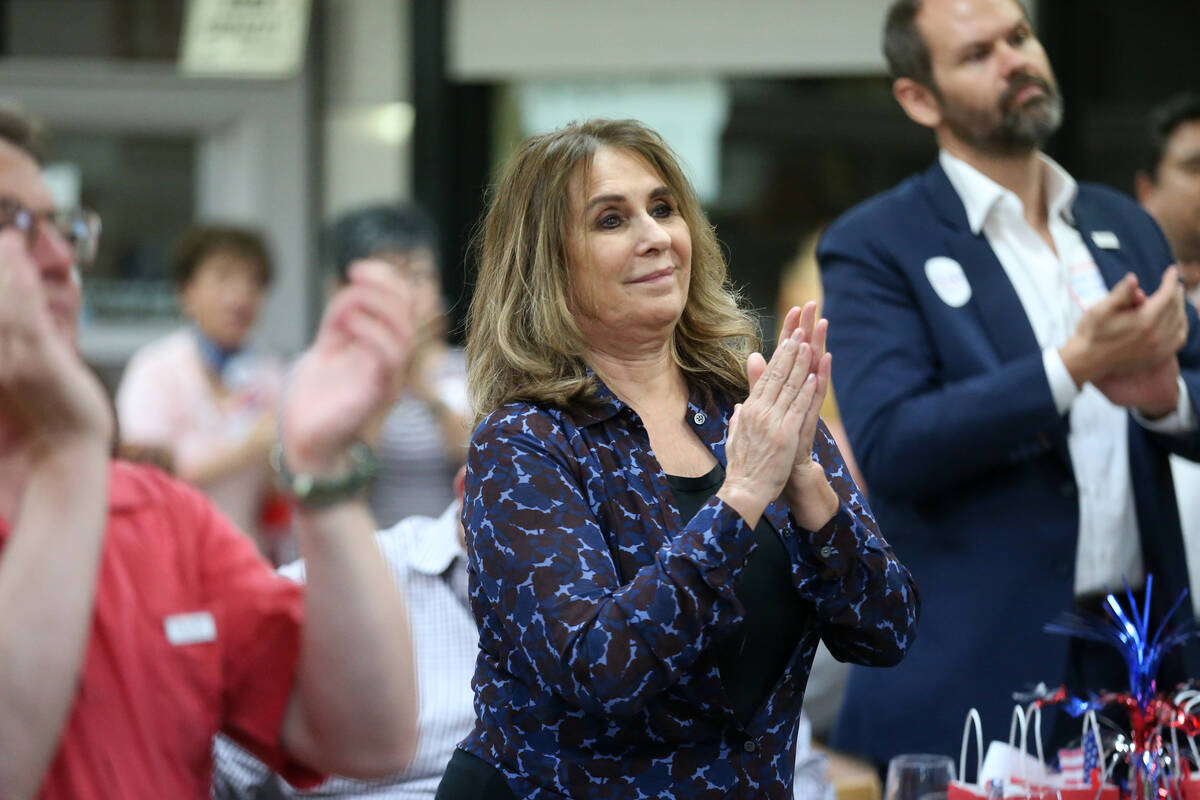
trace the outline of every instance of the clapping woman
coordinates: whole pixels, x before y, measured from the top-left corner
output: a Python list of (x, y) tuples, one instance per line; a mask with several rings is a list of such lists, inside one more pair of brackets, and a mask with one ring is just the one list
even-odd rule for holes
[(918, 605), (913, 581), (884, 540), (818, 415), (829, 377), (830, 356), (824, 352), (826, 322), (793, 308), (769, 363), (755, 351), (755, 327), (729, 288), (719, 246), (675, 157), (654, 132), (634, 121), (587, 121), (523, 142), (495, 187), (482, 234), (476, 286), (468, 324), (468, 383), (479, 424), (470, 443), (464, 517), (472, 577), (472, 603), (481, 638), (475, 677), (477, 724), (455, 753), (437, 796), (441, 798), (790, 798), (793, 746), (808, 670), (819, 638), (840, 658), (878, 666), (897, 663), (912, 640)]

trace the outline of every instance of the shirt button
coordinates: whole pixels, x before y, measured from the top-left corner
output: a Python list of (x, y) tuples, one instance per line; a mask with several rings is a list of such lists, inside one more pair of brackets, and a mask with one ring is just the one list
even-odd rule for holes
[(744, 751), (748, 753), (752, 753), (756, 751), (757, 747), (756, 743), (752, 740), (746, 740), (743, 745)]
[(827, 545), (821, 548), (819, 552), (820, 556), (824, 559), (828, 559), (833, 557), (835, 553), (834, 549), (831, 546)]
[(701, 412), (696, 412), (693, 418), (694, 423), (698, 425), (703, 425), (706, 421), (706, 415)]

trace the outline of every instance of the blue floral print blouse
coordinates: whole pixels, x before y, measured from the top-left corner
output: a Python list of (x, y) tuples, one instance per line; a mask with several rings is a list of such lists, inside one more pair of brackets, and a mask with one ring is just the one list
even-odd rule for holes
[[(477, 727), (459, 746), (500, 769), (518, 798), (556, 798), (791, 798), (795, 737), (806, 682), (819, 639), (838, 659), (881, 667), (898, 663), (913, 640), (920, 602), (911, 576), (893, 554), (822, 422), (813, 451), (842, 501), (835, 517), (818, 532), (798, 528), (782, 501), (771, 504), (764, 514), (788, 550), (793, 584), (811, 611), (789, 666), (747, 725), (740, 725), (722, 685), (713, 644), (733, 632), (744, 612), (734, 593), (735, 580), (755, 546), (752, 527), (715, 496), (684, 525), (637, 413), (600, 384), (598, 407), (571, 411), (512, 402), (484, 419), (472, 438), (463, 516), (469, 553), (472, 608), (481, 634), (474, 682)], [(692, 394), (686, 420), (722, 465), (730, 407)]]

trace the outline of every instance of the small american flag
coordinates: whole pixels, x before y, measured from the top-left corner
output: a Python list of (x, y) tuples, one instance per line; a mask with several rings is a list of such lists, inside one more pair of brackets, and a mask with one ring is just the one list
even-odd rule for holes
[(1083, 752), (1083, 767), (1084, 775), (1087, 776), (1089, 785), (1099, 783), (1100, 752), (1097, 743), (1097, 737), (1088, 733), (1083, 736), (1082, 748)]
[(1088, 773), (1085, 767), (1086, 758), (1085, 753), (1085, 747), (1070, 749), (1061, 749), (1058, 754), (1061, 777), (1063, 787), (1081, 787), (1086, 785), (1086, 777)]

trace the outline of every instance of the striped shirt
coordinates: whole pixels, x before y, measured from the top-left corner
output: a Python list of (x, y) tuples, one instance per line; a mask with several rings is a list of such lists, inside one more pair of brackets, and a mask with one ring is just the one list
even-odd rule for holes
[[(436, 515), (453, 499), (452, 482), (457, 469), (465, 462), (466, 452), (464, 447), (459, 458), (450, 458), (445, 439), (434, 413), (422, 399), (409, 391), (401, 395), (381, 426), (379, 445), (380, 471), (368, 501), (377, 525), (383, 529), (410, 515)], [(454, 411), (467, 415), (465, 360), (462, 350), (452, 348), (447, 351), (428, 379), (439, 400)]]

